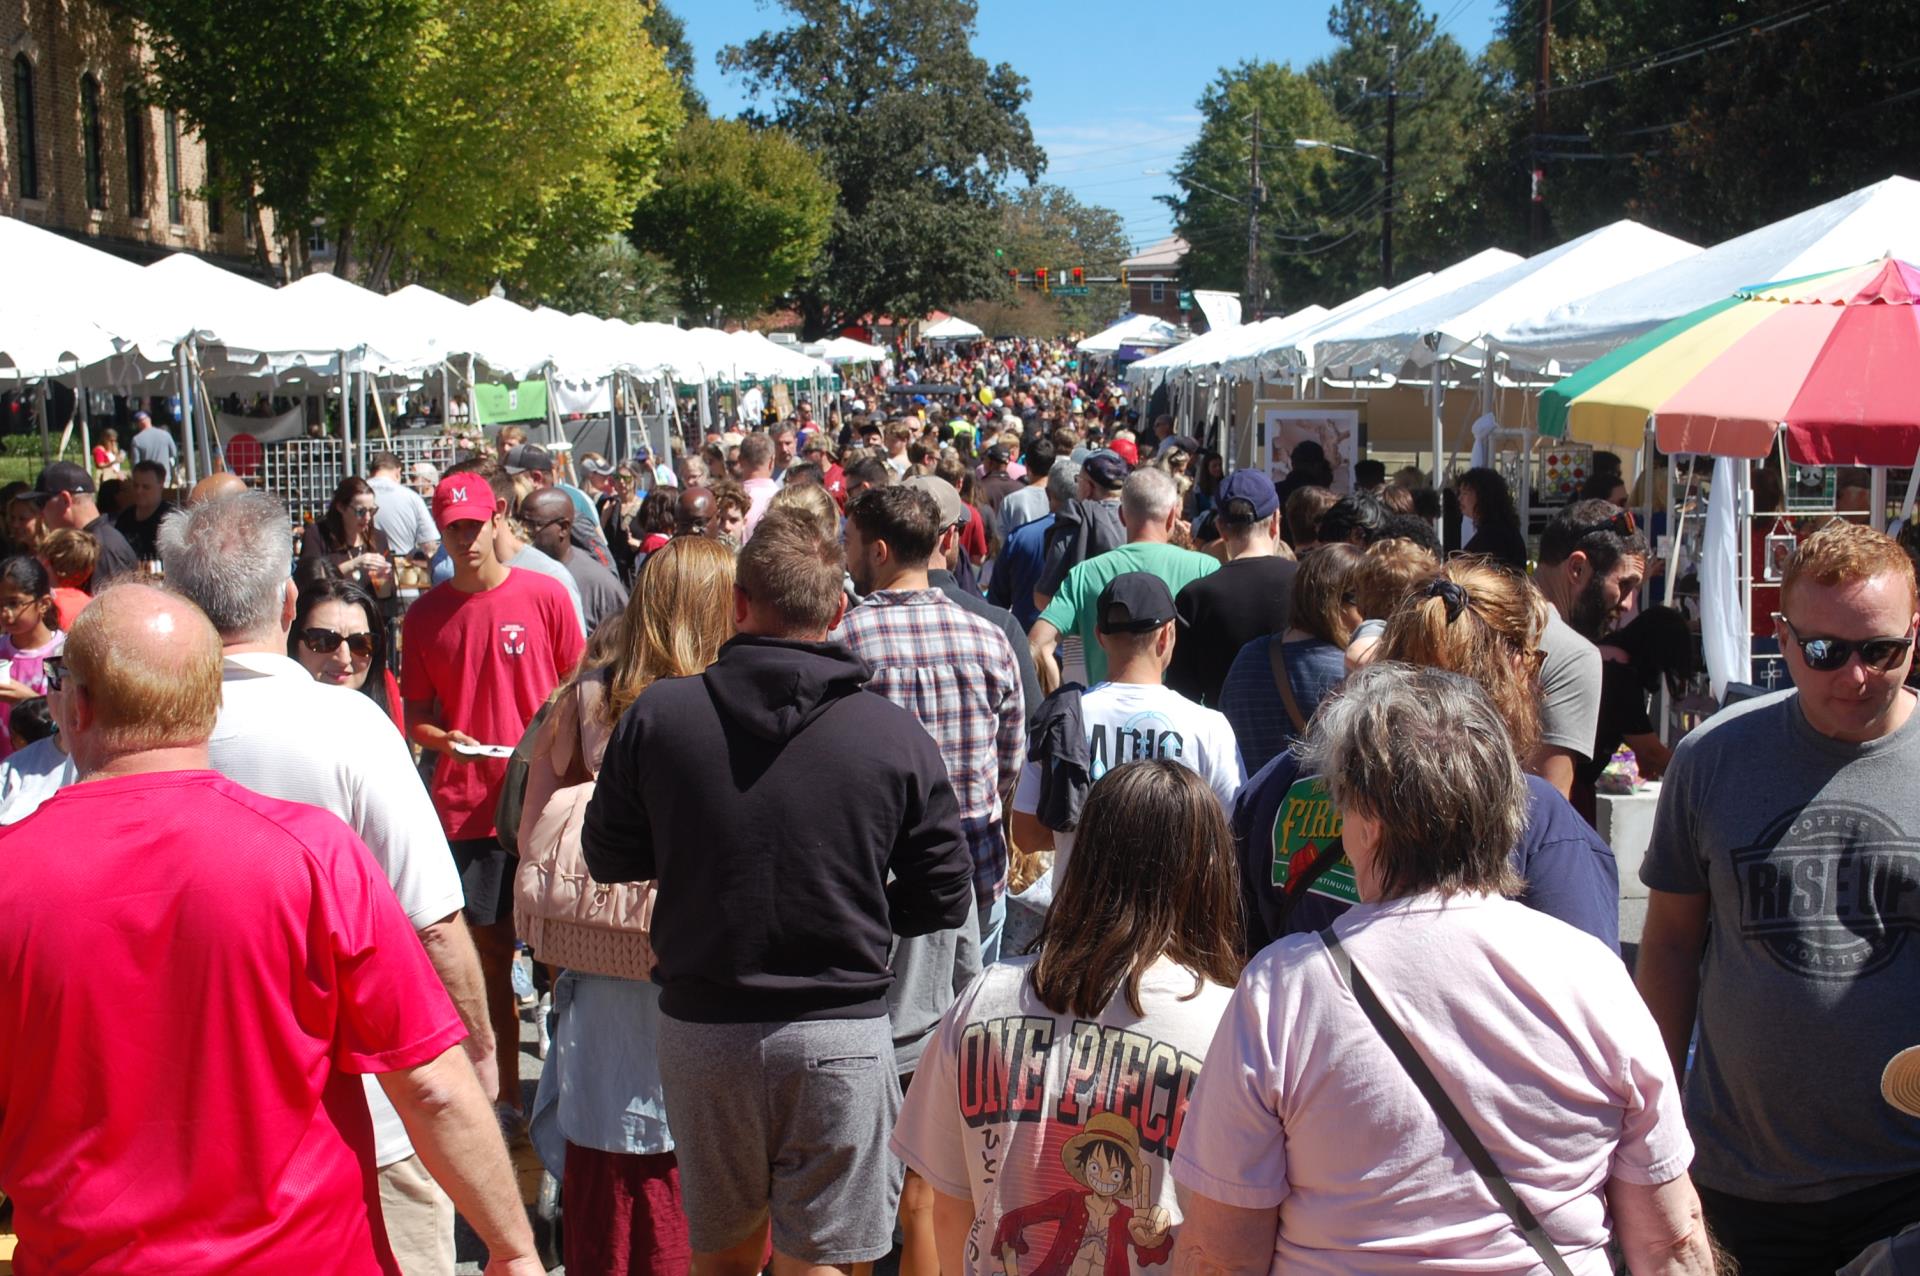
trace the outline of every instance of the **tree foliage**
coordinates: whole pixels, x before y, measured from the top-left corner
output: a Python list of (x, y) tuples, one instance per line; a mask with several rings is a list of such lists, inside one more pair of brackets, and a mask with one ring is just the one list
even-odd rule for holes
[[(1016, 302), (1008, 317), (1017, 316), (1018, 326), (1010, 335), (1057, 335), (1071, 331), (1092, 331), (1111, 323), (1128, 300), (1118, 284), (1089, 284), (1086, 298), (1039, 294), (1030, 283), (1016, 287), (1005, 279), (1006, 270), (1017, 271), (1023, 279), (1042, 266), (1056, 272), (1081, 267), (1090, 275), (1113, 276), (1130, 252), (1121, 217), (1110, 209), (1083, 203), (1059, 185), (1041, 184), (1020, 189), (1008, 196), (1001, 207), (994, 247), (1002, 276), (993, 302)], [(971, 319), (974, 312), (962, 306), (962, 313)]]
[(667, 67), (681, 85), (683, 106), (689, 120), (708, 115), (708, 102), (694, 85), (694, 52), (686, 37), (684, 22), (663, 3), (656, 3), (645, 20), (644, 27), (651, 42), (661, 50)]
[(543, 304), (561, 310), (621, 319), (630, 322), (669, 322), (680, 313), (668, 265), (658, 257), (635, 248), (624, 236), (615, 234), (573, 252), (556, 278), (541, 290), (523, 295), (520, 300), (529, 305)]
[(836, 194), (819, 161), (780, 128), (753, 129), (738, 120), (698, 120), (683, 129), (660, 169), (657, 189), (641, 203), (633, 218), (633, 242), (666, 258), (678, 277), (681, 302), (690, 315), (704, 316), (715, 305), (741, 317), (756, 312), (787, 291), (814, 264), (831, 231)]
[(1000, 188), (1015, 173), (1033, 182), (1045, 163), (1022, 110), (1029, 96), (1025, 80), (1006, 64), (990, 66), (971, 50), (976, 11), (973, 0), (779, 0), (794, 23), (723, 50), (720, 62), (769, 105), (749, 116), (753, 124), (778, 123), (821, 157), (841, 196), (823, 261), (794, 290), (808, 336), (819, 336), (869, 312), (917, 313), (992, 292), (995, 282), (991, 243)]

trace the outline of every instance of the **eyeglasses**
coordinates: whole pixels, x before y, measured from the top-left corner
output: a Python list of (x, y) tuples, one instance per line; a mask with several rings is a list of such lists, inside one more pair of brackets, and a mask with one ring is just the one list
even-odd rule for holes
[(47, 657), (43, 662), (43, 673), (46, 687), (49, 692), (61, 690), (68, 682), (69, 676), (65, 661), (62, 657)]
[(344, 642), (352, 656), (359, 658), (370, 658), (374, 650), (374, 637), (370, 632), (344, 635), (330, 629), (318, 628), (308, 628), (300, 631), (299, 636), (302, 643), (317, 654), (333, 654)]
[(1912, 646), (1913, 637), (1886, 637), (1861, 640), (1848, 640), (1824, 637), (1804, 638), (1784, 614), (1776, 612), (1773, 617), (1786, 628), (1799, 648), (1809, 668), (1821, 672), (1832, 672), (1845, 667), (1857, 651), (1865, 668), (1881, 672), (1889, 671)]
[(530, 532), (537, 533), (554, 526), (561, 525), (571, 526), (574, 521), (573, 517), (569, 516), (560, 518), (550, 519), (543, 522), (533, 523), (527, 523), (527, 527)]
[(374, 517), (378, 511), (378, 506), (361, 507), (355, 506), (352, 510), (353, 514), (358, 518), (366, 519)]

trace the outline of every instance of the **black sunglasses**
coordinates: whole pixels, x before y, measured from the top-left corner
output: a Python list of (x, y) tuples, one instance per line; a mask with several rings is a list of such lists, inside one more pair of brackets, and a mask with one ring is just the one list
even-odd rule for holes
[(64, 658), (55, 656), (46, 658), (43, 662), (43, 673), (46, 687), (49, 692), (61, 690), (66, 684), (69, 676)]
[(1776, 612), (1773, 617), (1784, 625), (1801, 651), (1806, 664), (1815, 671), (1830, 672), (1843, 668), (1857, 651), (1865, 668), (1882, 672), (1891, 669), (1913, 645), (1912, 637), (1884, 637), (1857, 641), (1823, 637), (1804, 638), (1784, 614)]
[(319, 654), (333, 654), (344, 642), (353, 656), (364, 658), (372, 656), (374, 649), (374, 637), (370, 632), (345, 635), (325, 628), (308, 628), (300, 631), (299, 638), (309, 649)]
[(1604, 522), (1580, 527), (1572, 539), (1575, 544), (1589, 536), (1601, 533), (1610, 533), (1623, 537), (1630, 537), (1637, 532), (1637, 524), (1632, 510), (1623, 509), (1610, 519)]

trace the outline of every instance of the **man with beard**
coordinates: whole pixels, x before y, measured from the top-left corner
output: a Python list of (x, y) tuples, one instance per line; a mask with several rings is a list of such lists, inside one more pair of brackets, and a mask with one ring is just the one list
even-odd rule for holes
[(1568, 505), (1545, 527), (1533, 580), (1554, 609), (1541, 641), (1545, 657), (1541, 669), (1541, 742), (1528, 767), (1569, 797), (1590, 821), (1593, 817), (1592, 794), (1587, 792), (1584, 806), (1574, 792), (1575, 761), (1592, 757), (1598, 719), (1602, 674), (1597, 644), (1631, 605), (1645, 577), (1648, 547), (1629, 513), (1608, 501), (1588, 499)]

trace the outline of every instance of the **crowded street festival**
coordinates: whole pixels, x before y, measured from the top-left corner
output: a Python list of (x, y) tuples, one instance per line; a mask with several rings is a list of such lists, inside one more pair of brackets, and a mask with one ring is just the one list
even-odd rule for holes
[[(1920, 804), (1920, 585), (1920, 184), (1886, 163), (1714, 222), (1561, 178), (1536, 106), (1670, 72), (1669, 62), (1552, 64), (1598, 16), (1500, 0), (1472, 11), (1520, 49), (1522, 142), (1511, 231), (1409, 215), (1394, 269), (1394, 146), (1419, 146), (1447, 5), (1351, 0), (1410, 29), (1385, 56), (1386, 159), (1372, 167), (1374, 92), (1316, 76), (1373, 46), (1314, 11), (1292, 77), (1330, 102), (1314, 136), (1249, 95), (1251, 183), (1219, 224), (1200, 216), (1212, 117), (1193, 134), (1154, 232), (1102, 249), (932, 230), (920, 246), (858, 238), (857, 170), (795, 108), (725, 120), (669, 55), (681, 22), (630, 37), (668, 88), (657, 176), (564, 288), (538, 272), (573, 216), (483, 200), (405, 234), (379, 194), (301, 196), (195, 99), (173, 0), (112, 31), (151, 78), (123, 128), (167, 157), (139, 193), (173, 238), (123, 218), (119, 71), (30, 111), (67, 23), (28, 4), (0, 164), (0, 263), (17, 283), (0, 329), (0, 1273), (685, 1276), (1270, 1276), (1420, 1273), (1856, 1276), (1920, 1273)], [(913, 0), (787, 0), (744, 16), (720, 67), (770, 84), (797, 31), (852, 43), (902, 27), (968, 52), (975, 5)], [(1675, 64), (1786, 38), (1748, 12), (1808, 17), (1802, 55), (1869, 1), (1691, 5), (1708, 28), (1669, 27)], [(673, 248), (810, 200), (770, 179), (773, 145), (834, 179), (800, 254)], [(925, 188), (1041, 217), (958, 106), (950, 144), (1001, 186)], [(1301, 246), (1346, 231), (1327, 174), (1368, 196), (1351, 260)], [(702, 162), (693, 225), (659, 232)], [(452, 258), (510, 244), (514, 261), (463, 273)], [(312, 91), (348, 93), (321, 49)], [(1218, 82), (1255, 94), (1250, 61)], [(183, 135), (206, 174), (178, 177)], [(1306, 171), (1293, 212), (1265, 212)]]

